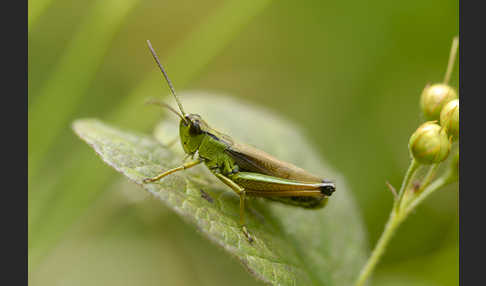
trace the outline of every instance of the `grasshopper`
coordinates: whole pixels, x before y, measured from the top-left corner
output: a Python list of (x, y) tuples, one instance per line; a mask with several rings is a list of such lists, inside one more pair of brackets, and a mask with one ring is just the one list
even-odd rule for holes
[(147, 178), (142, 182), (149, 183), (157, 181), (170, 174), (190, 168), (203, 163), (220, 180), (229, 187), (240, 197), (240, 225), (250, 244), (253, 240), (245, 224), (244, 214), (246, 196), (261, 197), (295, 206), (312, 209), (322, 208), (326, 203), (328, 198), (335, 190), (335, 184), (312, 174), (290, 163), (282, 161), (254, 147), (235, 141), (231, 137), (212, 128), (197, 114), (186, 114), (172, 84), (150, 42), (146, 40), (153, 57), (161, 71), (179, 108), (179, 112), (165, 103), (154, 102), (167, 108), (180, 118), (179, 131), (180, 140), (184, 151), (194, 161), (187, 162), (175, 168), (166, 171), (152, 178)]

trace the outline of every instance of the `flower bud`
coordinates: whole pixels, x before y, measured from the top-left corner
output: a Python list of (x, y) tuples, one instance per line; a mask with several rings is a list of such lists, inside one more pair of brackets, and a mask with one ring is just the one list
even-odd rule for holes
[(457, 99), (457, 93), (453, 88), (448, 85), (444, 84), (434, 84), (432, 85), (427, 85), (424, 89), (422, 93), (420, 102), (421, 108), (427, 120), (438, 120), (443, 106), (453, 99)]
[(409, 148), (412, 155), (419, 163), (426, 164), (438, 163), (446, 159), (449, 153), (451, 144), (446, 132), (441, 126), (435, 123), (435, 121), (431, 121), (423, 124), (411, 135), (409, 142)]
[(442, 110), (440, 114), (440, 122), (441, 126), (445, 128), (448, 134), (453, 137), (453, 140), (457, 140), (459, 136), (459, 99), (454, 99), (445, 105)]

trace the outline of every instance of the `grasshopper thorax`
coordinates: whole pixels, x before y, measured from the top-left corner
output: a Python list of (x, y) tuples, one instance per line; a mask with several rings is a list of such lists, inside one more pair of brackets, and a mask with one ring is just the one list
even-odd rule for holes
[(181, 119), (179, 128), (181, 143), (185, 153), (190, 154), (194, 154), (199, 148), (203, 139), (205, 132), (208, 128), (207, 123), (202, 119), (200, 115), (196, 114), (189, 114), (184, 116), (184, 119)]

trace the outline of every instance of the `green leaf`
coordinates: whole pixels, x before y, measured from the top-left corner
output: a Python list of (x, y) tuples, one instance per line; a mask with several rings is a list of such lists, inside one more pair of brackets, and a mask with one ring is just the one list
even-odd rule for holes
[(155, 137), (134, 132), (123, 131), (94, 119), (77, 120), (73, 125), (75, 132), (85, 141), (94, 148), (104, 161), (155, 196), (197, 228), (202, 234), (234, 256), (256, 277), (269, 284), (282, 285), (350, 285), (365, 261), (367, 247), (363, 224), (344, 179), (323, 162), (319, 155), (306, 141), (296, 126), (261, 108), (234, 100), (228, 97), (215, 96), (204, 93), (187, 93), (182, 95), (186, 111), (200, 114), (209, 124), (243, 142), (251, 144), (276, 156), (336, 182), (337, 189), (324, 209), (316, 210), (307, 210), (257, 198), (248, 200), (246, 213), (247, 225), (255, 240), (251, 245), (238, 227), (239, 211), (239, 198), (208, 171), (204, 165), (170, 175), (157, 183), (143, 184), (142, 180), (180, 164), (183, 158), (179, 144), (164, 144), (178, 139), (176, 117), (172, 115), (155, 128)]

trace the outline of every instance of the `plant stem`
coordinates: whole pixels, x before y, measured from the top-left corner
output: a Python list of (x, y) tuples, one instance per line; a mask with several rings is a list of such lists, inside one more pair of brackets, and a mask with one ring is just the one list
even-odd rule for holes
[(421, 186), (417, 195), (410, 198), (410, 202), (404, 199), (404, 195), (410, 183), (420, 164), (414, 160), (412, 160), (405, 176), (400, 190), (399, 197), (395, 202), (384, 230), (364, 267), (363, 267), (355, 284), (355, 286), (362, 286), (370, 276), (386, 248), (390, 240), (398, 227), (406, 218), (411, 212), (415, 208), (426, 198), (435, 191), (456, 180), (454, 173), (451, 169), (435, 181), (431, 183), (436, 171), (440, 164), (433, 164), (423, 179)]
[(434, 177), (437, 169), (439, 167), (439, 163), (436, 163), (435, 165), (434, 163), (427, 173), (418, 191), (418, 193), (422, 192), (430, 183)]
[(437, 190), (453, 182), (454, 181), (454, 177), (450, 175), (451, 171), (447, 176), (442, 176), (432, 183), (421, 192), (409, 205), (405, 210), (404, 213), (404, 217), (405, 217), (416, 207), (426, 198), (431, 194)]
[(408, 196), (404, 196), (404, 197), (400, 203), (400, 209), (405, 208), (410, 204), (409, 203), (414, 201), (423, 191), (431, 182), (435, 175), (440, 163), (436, 163), (431, 166), (428, 171), (424, 178), (423, 178), (419, 188), (412, 193)]
[(405, 191), (410, 183), (410, 182), (414, 175), (420, 165), (420, 163), (414, 159), (413, 158), (406, 173), (400, 189), (399, 191), (398, 198), (399, 199), (395, 200), (394, 207), (394, 211), (398, 211), (400, 207), (400, 203), (402, 200), (405, 193)]
[(388, 243), (394, 234), (396, 229), (400, 224), (403, 219), (403, 217), (394, 211), (397, 207), (394, 207), (386, 224), (385, 228), (378, 241), (370, 257), (365, 265), (361, 271), (355, 286), (362, 286), (366, 281), (373, 271), (376, 265), (383, 254), (385, 250)]
[(450, 77), (451, 76), (457, 51), (459, 39), (456, 35), (453, 39), (453, 41), (451, 47), (448, 64), (444, 80), (444, 84), (448, 84)]
[(385, 228), (378, 241), (371, 255), (366, 264), (361, 271), (357, 281), (355, 285), (358, 286), (364, 285), (364, 284), (373, 271), (376, 265), (383, 254), (389, 241), (393, 235), (396, 229), (400, 224), (403, 219), (403, 217), (400, 212), (400, 203), (404, 195), (405, 191), (409, 185), (414, 175), (420, 166), (420, 164), (413, 158), (409, 166), (401, 185), (399, 192), (392, 209), (390, 216), (385, 226)]

